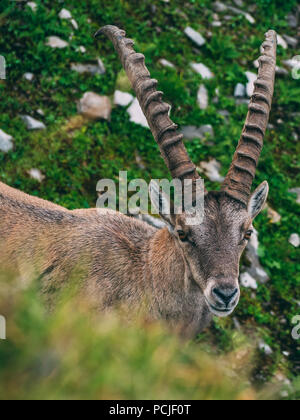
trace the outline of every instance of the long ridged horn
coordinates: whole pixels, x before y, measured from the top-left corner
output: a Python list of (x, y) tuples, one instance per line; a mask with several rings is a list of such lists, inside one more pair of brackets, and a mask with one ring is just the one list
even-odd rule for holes
[(255, 84), (255, 88), (249, 105), (249, 109), (245, 124), (229, 171), (226, 177), (222, 188), (228, 195), (246, 205), (248, 204), (251, 192), (251, 188), (255, 174), (260, 154), (262, 150), (264, 137), (268, 123), (274, 89), (276, 64), (277, 36), (275, 31), (271, 30), (266, 33), (266, 37), (265, 41), (262, 45), (262, 55), (259, 59), (259, 64), (258, 78)]
[(195, 181), (199, 178), (195, 165), (191, 162), (183, 142), (183, 136), (177, 132), (177, 125), (173, 123), (169, 117), (170, 106), (162, 101), (163, 92), (156, 91), (157, 80), (151, 79), (150, 74), (145, 65), (145, 58), (143, 54), (137, 53), (133, 50), (134, 41), (125, 37), (126, 32), (114, 26), (109, 25), (100, 29), (95, 35), (96, 38), (101, 34), (105, 34), (112, 41), (115, 48), (118, 53), (124, 68), (135, 92), (153, 135), (159, 146), (162, 155), (170, 171), (173, 178), (182, 180), (187, 179), (191, 179)]

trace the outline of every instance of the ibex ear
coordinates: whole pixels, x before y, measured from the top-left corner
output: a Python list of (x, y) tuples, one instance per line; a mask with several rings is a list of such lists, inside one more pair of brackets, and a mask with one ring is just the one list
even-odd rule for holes
[(172, 204), (167, 196), (161, 189), (159, 185), (156, 181), (152, 180), (149, 187), (149, 192), (152, 205), (152, 213), (159, 214), (164, 221), (167, 222), (170, 231), (174, 229), (175, 223), (175, 219), (173, 216)]
[(267, 181), (264, 181), (254, 192), (251, 197), (248, 206), (248, 211), (252, 219), (253, 219), (260, 213), (263, 208), (268, 196), (269, 190), (269, 186)]

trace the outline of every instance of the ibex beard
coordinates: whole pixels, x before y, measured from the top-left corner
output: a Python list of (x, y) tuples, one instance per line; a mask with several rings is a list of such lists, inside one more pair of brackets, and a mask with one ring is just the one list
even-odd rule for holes
[[(146, 299), (149, 312), (154, 318), (164, 319), (186, 336), (196, 335), (207, 326), (213, 315), (222, 316), (230, 315), (238, 303), (240, 296), (238, 280), (240, 258), (252, 233), (252, 223), (263, 207), (267, 198), (269, 188), (266, 180), (251, 195), (251, 189), (262, 147), (270, 111), (274, 86), (276, 62), (276, 32), (269, 31), (262, 46), (263, 54), (260, 58), (259, 72), (243, 131), (230, 168), (220, 191), (211, 193), (204, 189), (204, 216), (201, 224), (188, 224), (189, 213), (179, 214), (166, 210), (171, 205), (155, 183), (151, 184), (150, 192), (151, 200), (168, 227), (158, 229), (144, 222), (113, 211), (96, 209), (69, 211), (57, 205), (29, 196), (0, 183), (0, 262), (16, 267), (22, 275), (33, 267), (43, 286), (44, 293), (51, 298), (63, 285), (67, 284), (75, 266), (81, 266), (81, 288), (103, 309), (126, 302), (130, 308)], [(169, 118), (169, 106), (162, 101), (162, 92), (156, 91), (157, 81), (151, 79), (142, 54), (135, 53), (132, 40), (125, 38), (125, 32), (113, 26), (106, 26), (99, 32), (107, 35), (112, 41), (118, 53), (167, 166), (173, 179), (190, 180), (192, 184), (192, 196), (196, 193), (198, 181), (200, 177), (185, 148), (182, 135), (177, 133), (177, 127)]]

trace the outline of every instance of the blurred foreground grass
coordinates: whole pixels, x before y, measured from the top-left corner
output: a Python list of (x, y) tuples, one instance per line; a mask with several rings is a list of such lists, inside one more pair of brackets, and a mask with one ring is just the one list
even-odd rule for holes
[(255, 390), (247, 378), (252, 368), (252, 353), (251, 348), (243, 336), (236, 337), (234, 350), (220, 357), (209, 355), (195, 342), (185, 342), (165, 329), (164, 325), (143, 320), (128, 322), (129, 317), (123, 310), (107, 314), (91, 314), (88, 302), (73, 296), (64, 297), (56, 309), (50, 314), (45, 311), (43, 303), (34, 286), (16, 291), (16, 285), (12, 280), (6, 281), (1, 277), (0, 307), (7, 320), (7, 341), (0, 341), (0, 399), (177, 399), (223, 399), (250, 400), (262, 398), (277, 398), (279, 389), (275, 384), (259, 391)]

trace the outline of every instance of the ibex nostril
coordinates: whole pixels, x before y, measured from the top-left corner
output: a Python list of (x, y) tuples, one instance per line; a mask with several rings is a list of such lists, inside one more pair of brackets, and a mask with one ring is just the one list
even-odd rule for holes
[(238, 293), (238, 289), (236, 288), (214, 288), (212, 292), (216, 296), (223, 302), (227, 305), (226, 306), (232, 301), (237, 294)]

